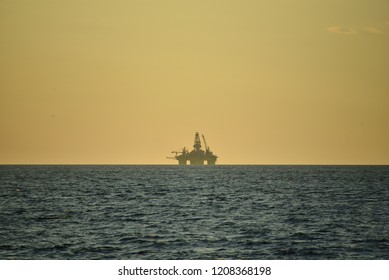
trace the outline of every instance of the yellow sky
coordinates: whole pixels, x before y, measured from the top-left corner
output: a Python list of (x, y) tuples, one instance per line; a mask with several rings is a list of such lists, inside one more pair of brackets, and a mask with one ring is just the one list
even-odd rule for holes
[(331, 0), (323, 1), (301, 0), (278, 0), (272, 1), (250, 0), (187, 0), (73, 0), (69, 1), (35, 0), (0, 0), (0, 164), (26, 163), (45, 164), (95, 163), (100, 164), (176, 164), (166, 158), (172, 150), (193, 145), (194, 132), (198, 131), (206, 136), (209, 147), (219, 155), (219, 164), (389, 164), (389, 0)]

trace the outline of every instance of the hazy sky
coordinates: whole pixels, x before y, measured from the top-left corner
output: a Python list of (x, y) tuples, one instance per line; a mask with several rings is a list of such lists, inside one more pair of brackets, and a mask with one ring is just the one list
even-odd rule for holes
[(389, 1), (385, 0), (265, 0), (174, 0), (62, 0), (0, 0), (0, 163), (50, 163), (177, 164), (167, 158), (171, 151), (192, 146), (195, 131), (205, 135), (212, 150), (219, 156), (219, 164), (389, 164)]

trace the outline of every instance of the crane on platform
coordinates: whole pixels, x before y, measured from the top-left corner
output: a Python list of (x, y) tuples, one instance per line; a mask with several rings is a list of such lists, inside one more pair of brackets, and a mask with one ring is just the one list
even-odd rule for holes
[(209, 151), (209, 148), (206, 143), (205, 137), (202, 133), (202, 136), (205, 148), (206, 153), (210, 152)]
[(187, 153), (187, 150), (185, 146), (182, 150), (183, 151), (172, 151), (171, 153), (175, 154), (175, 156), (173, 157), (166, 157), (169, 159), (176, 159), (176, 158), (179, 154), (181, 155)]

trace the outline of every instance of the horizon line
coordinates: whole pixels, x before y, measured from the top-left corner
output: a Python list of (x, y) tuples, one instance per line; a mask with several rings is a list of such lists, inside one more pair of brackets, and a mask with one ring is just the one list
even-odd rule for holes
[[(0, 166), (181, 166), (177, 164), (150, 163), (0, 163)], [(211, 166), (389, 166), (389, 163), (385, 164), (375, 163), (371, 164), (363, 163), (305, 163), (235, 163), (229, 164), (217, 164)], [(189, 165), (181, 165), (184, 166), (201, 166), (208, 167), (209, 165)]]

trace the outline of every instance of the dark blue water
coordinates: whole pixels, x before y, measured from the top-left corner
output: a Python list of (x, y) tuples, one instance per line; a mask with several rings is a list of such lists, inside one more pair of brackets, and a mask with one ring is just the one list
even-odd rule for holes
[(389, 259), (389, 166), (150, 166), (0, 166), (0, 259)]

